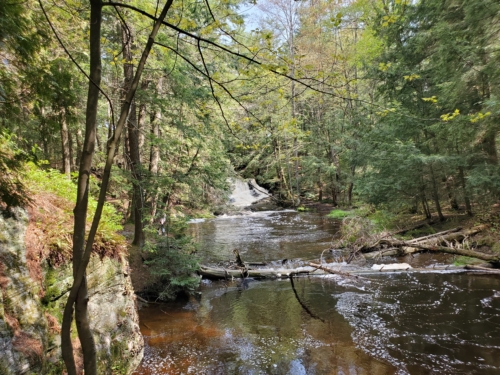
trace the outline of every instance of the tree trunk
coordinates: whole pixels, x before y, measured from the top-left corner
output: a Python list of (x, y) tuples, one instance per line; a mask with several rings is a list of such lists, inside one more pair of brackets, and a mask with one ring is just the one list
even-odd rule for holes
[[(144, 133), (145, 135), (145, 126), (147, 114), (146, 109), (146, 102), (141, 101), (139, 106), (138, 119), (138, 140), (139, 150), (143, 150), (144, 146), (145, 138)], [(141, 90), (144, 91), (148, 88), (149, 82), (150, 81), (144, 80), (141, 85)], [(143, 163), (142, 154), (140, 154), (140, 162)]]
[(60, 121), (61, 129), (60, 127), (61, 138), (63, 169), (63, 173), (67, 176), (68, 180), (71, 176), (71, 156), (69, 138), (69, 134), (66, 115), (66, 110), (63, 106), (60, 111)]
[(449, 199), (450, 205), (453, 210), (459, 210), (459, 206), (456, 198), (453, 192), (452, 185), (451, 187), (451, 182), (452, 178), (451, 177), (449, 178), (445, 176), (443, 176), (442, 180), (445, 185), (447, 194)]
[(77, 171), (75, 170), (77, 169), (76, 166), (78, 164), (75, 164), (74, 151), (73, 153), (74, 148), (74, 144), (73, 137), (71, 133), (72, 132), (68, 132), (69, 149), (70, 157), (70, 168), (71, 172)]
[(351, 166), (351, 176), (352, 180), (349, 182), (348, 189), (348, 206), (350, 207), (352, 206), (352, 202), (353, 184), (354, 186), (353, 182), (355, 174), (356, 167), (355, 166)]
[(460, 184), (461, 184), (463, 191), (465, 204), (466, 208), (466, 211), (469, 216), (473, 216), (472, 207), (471, 209), (471, 204), (466, 187), (464, 172), (463, 166), (458, 168), (459, 172)]
[(74, 359), (70, 333), (73, 311), (73, 305), (77, 303), (77, 311), (80, 306), (85, 308), (78, 313), (77, 322), (78, 331), (84, 354), (84, 367), (86, 375), (96, 375), (96, 365), (95, 346), (91, 344), (92, 350), (89, 350), (89, 342), (93, 340), (90, 330), (84, 331), (88, 326), (88, 320), (82, 321), (88, 299), (85, 274), (91, 256), (94, 240), (103, 210), (112, 167), (118, 140), (125, 124), (129, 109), (129, 105), (134, 97), (143, 69), (152, 47), (157, 33), (171, 5), (173, 0), (168, 0), (154, 25), (138, 66), (137, 71), (121, 111), (115, 134), (108, 146), (107, 157), (100, 189), (98, 202), (85, 247), (82, 255), (85, 233), (86, 211), (88, 200), (90, 169), (95, 145), (96, 120), (99, 89), (96, 85), (100, 84), (101, 72), (100, 36), (102, 16), (102, 2), (98, 0), (91, 0), (90, 39), (90, 72), (89, 93), (87, 103), (85, 143), (80, 168), (78, 182), (77, 204), (74, 211), (75, 215), (74, 243), (73, 268), (74, 281), (65, 307), (61, 335), (61, 345), (63, 357), (69, 375), (76, 375), (76, 368)]
[(89, 189), (90, 173), (95, 146), (99, 91), (98, 86), (101, 80), (101, 35), (102, 5), (100, 0), (91, 0), (90, 29), (90, 78), (86, 111), (86, 124), (85, 138), (79, 168), (76, 205), (74, 209), (73, 256), (73, 271), (74, 283), (72, 289), (73, 299), (70, 293), (64, 312), (61, 333), (61, 344), (62, 356), (69, 375), (76, 375), (77, 371), (73, 353), (70, 330), (73, 317), (73, 305), (75, 305), (75, 317), (78, 334), (81, 343), (84, 360), (84, 370), (86, 375), (97, 375), (96, 349), (89, 323), (87, 308), (89, 298), (85, 273), (86, 265), (84, 261), (85, 245), (85, 236)]
[(76, 166), (79, 166), (81, 161), (82, 152), (83, 146), (81, 140), (83, 136), (82, 135), (81, 129), (78, 127), (76, 134), (76, 142), (77, 146), (76, 155), (76, 160), (75, 162)]
[(318, 167), (318, 172), (317, 170), (318, 178), (317, 184), (318, 188), (318, 198), (319, 202), (322, 202), (323, 198), (323, 184), (321, 178), (321, 169), (322, 168)]
[[(128, 136), (128, 160), (132, 171), (133, 201), (134, 237), (132, 244), (142, 246), (144, 245), (145, 237), (143, 227), (143, 220), (144, 198), (142, 187), (142, 176), (139, 145), (139, 131), (137, 119), (137, 113), (135, 100), (131, 101), (127, 124)], [(129, 29), (122, 25), (122, 35), (123, 51), (126, 62), (124, 65), (124, 91), (128, 92), (134, 77), (133, 72), (133, 66), (131, 62), (133, 58), (131, 50), (133, 42)]]
[(438, 189), (434, 172), (432, 165), (430, 167), (432, 182), (432, 196), (434, 200), (437, 213), (440, 221), (444, 221), (445, 217), (443, 216), (439, 200), (439, 196)]
[[(157, 176), (159, 172), (160, 152), (159, 148), (157, 144), (157, 140), (160, 136), (160, 128), (161, 112), (159, 108), (158, 111), (152, 115), (150, 120), (151, 126), (151, 138), (152, 142), (150, 148), (150, 153), (149, 170), (150, 174), (153, 179)], [(150, 210), (150, 225), (154, 222), (156, 216), (158, 199), (159, 197), (159, 190), (160, 189), (156, 188), (151, 197)]]

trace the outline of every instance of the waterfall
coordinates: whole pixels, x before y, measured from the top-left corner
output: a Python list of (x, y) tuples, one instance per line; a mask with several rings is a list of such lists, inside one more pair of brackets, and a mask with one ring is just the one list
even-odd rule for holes
[(232, 193), (229, 198), (229, 202), (234, 206), (242, 208), (249, 206), (258, 201), (262, 200), (271, 196), (267, 190), (261, 187), (256, 183), (255, 179), (250, 179), (246, 181), (238, 178), (230, 179), (232, 187)]

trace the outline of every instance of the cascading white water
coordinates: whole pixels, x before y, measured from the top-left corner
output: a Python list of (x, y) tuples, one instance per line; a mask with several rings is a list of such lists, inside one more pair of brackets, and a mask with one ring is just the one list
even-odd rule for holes
[(229, 198), (229, 203), (237, 207), (241, 208), (249, 206), (258, 201), (262, 200), (271, 196), (267, 190), (259, 186), (254, 179), (248, 180), (247, 181), (240, 179), (229, 179), (232, 186), (232, 193)]

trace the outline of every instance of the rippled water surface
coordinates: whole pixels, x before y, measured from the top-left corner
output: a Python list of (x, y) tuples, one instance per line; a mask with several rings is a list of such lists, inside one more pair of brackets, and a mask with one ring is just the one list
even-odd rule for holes
[[(364, 279), (341, 279), (336, 276), (295, 278), (293, 284), (288, 280), (260, 281), (255, 280), (214, 282), (204, 281), (199, 298), (163, 305), (151, 306), (140, 311), (141, 327), (146, 344), (144, 361), (135, 374), (438, 374), (500, 374), (500, 278), (493, 276), (441, 273), (367, 275)], [(208, 248), (231, 250), (237, 245), (245, 259), (255, 261), (265, 254), (266, 260), (299, 257), (314, 258), (328, 242), (335, 230), (335, 225), (316, 215), (305, 216), (287, 213), (283, 222), (276, 220), (284, 214), (274, 214), (234, 219), (228, 218), (195, 224), (198, 237), (211, 243), (203, 251), (208, 254)], [(252, 223), (258, 231), (243, 230), (242, 223)], [(279, 226), (284, 230), (284, 243), (279, 242)], [(301, 229), (291, 228), (296, 222)], [(304, 228), (309, 228), (310, 232), (302, 233)]]
[(222, 216), (215, 219), (193, 224), (190, 229), (193, 236), (200, 245), (200, 253), (205, 261), (214, 262), (219, 261), (234, 260), (233, 250), (238, 249), (244, 261), (267, 261), (281, 259), (303, 258), (308, 259), (317, 258), (323, 249), (329, 248), (333, 236), (338, 229), (339, 223), (325, 216), (314, 213), (298, 213), (294, 211), (282, 211), (280, 212), (248, 212), (244, 215)]

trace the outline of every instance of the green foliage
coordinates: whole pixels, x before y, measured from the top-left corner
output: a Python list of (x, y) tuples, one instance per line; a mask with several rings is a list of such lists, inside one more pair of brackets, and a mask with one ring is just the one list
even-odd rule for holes
[[(27, 170), (24, 182), (32, 193), (43, 192), (53, 193), (60, 198), (62, 206), (68, 216), (67, 218), (61, 218), (61, 221), (67, 221), (72, 214), (76, 198), (77, 188), (75, 182), (69, 179), (58, 171), (53, 169), (43, 170), (31, 162), (27, 164), (26, 170)], [(124, 237), (116, 233), (123, 229), (121, 222), (121, 217), (117, 213), (114, 207), (105, 202), (97, 234), (96, 242), (100, 245), (107, 243), (107, 247), (124, 243)], [(87, 222), (90, 227), (97, 205), (97, 200), (90, 195), (88, 205), (88, 209)]]
[(342, 219), (351, 215), (353, 213), (349, 211), (345, 211), (338, 209), (334, 209), (336, 210), (332, 210), (328, 215), (328, 217), (335, 219)]
[(166, 300), (173, 299), (181, 291), (192, 293), (199, 284), (199, 277), (192, 275), (198, 268), (198, 263), (196, 259), (192, 254), (186, 253), (182, 243), (177, 240), (172, 240), (168, 241), (169, 247), (164, 244), (158, 244), (148, 249), (151, 251), (151, 259), (147, 261), (152, 275), (158, 277), (159, 280), (153, 289), (160, 300)]
[(186, 235), (185, 231), (187, 227), (185, 220), (182, 219), (178, 220), (170, 219), (167, 224), (166, 232), (164, 236), (156, 236), (155, 240), (147, 243), (144, 249), (148, 254), (148, 259), (146, 262), (150, 267), (150, 271), (151, 275), (155, 276), (157, 281), (152, 287), (153, 293), (157, 295), (159, 300), (167, 300), (175, 298), (180, 291), (192, 293), (199, 284), (200, 279), (195, 273), (199, 268), (197, 256), (195, 256), (196, 246), (192, 238)]
[(31, 201), (27, 195), (25, 186), (22, 181), (23, 168), (26, 157), (26, 153), (18, 148), (16, 144), (12, 140), (13, 137), (3, 132), (0, 136), (0, 203), (4, 203), (8, 212), (12, 207), (24, 206)]
[(397, 216), (393, 213), (389, 211), (385, 210), (376, 210), (368, 215), (368, 217), (374, 225), (376, 229), (381, 231), (393, 228), (395, 219), (396, 220)]
[(456, 266), (463, 266), (471, 264), (477, 264), (485, 262), (477, 259), (478, 258), (474, 258), (463, 256), (458, 256), (455, 260), (453, 264)]

